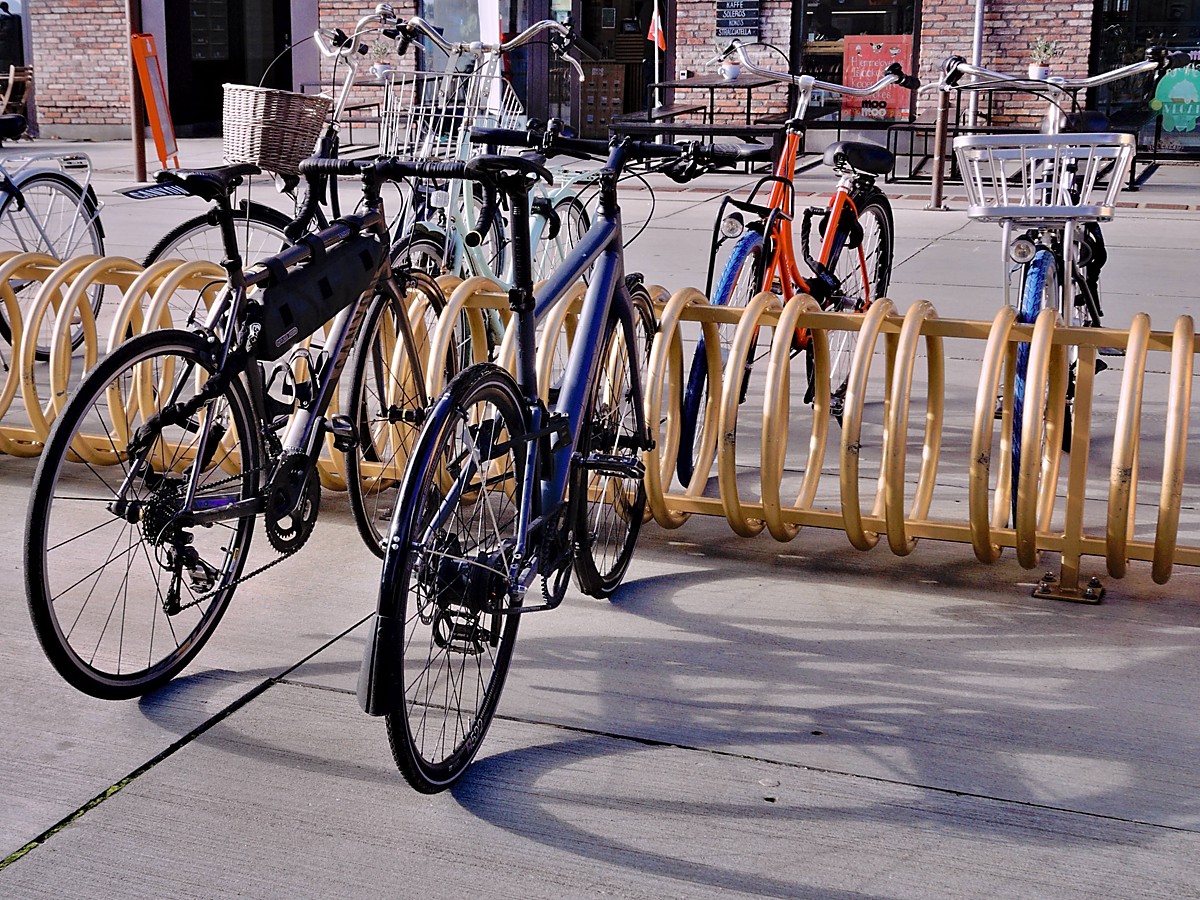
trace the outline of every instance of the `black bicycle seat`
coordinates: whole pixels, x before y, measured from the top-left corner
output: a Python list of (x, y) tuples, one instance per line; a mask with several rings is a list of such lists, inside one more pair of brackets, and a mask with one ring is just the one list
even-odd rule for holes
[(553, 184), (554, 179), (552, 173), (536, 160), (523, 157), (499, 155), (482, 155), (471, 159), (466, 163), (466, 170), (468, 174), (482, 174), (497, 175), (505, 173), (511, 173), (536, 176), (545, 180), (547, 184)]
[(894, 167), (894, 155), (884, 147), (870, 142), (840, 141), (827, 146), (823, 159), (825, 164), (835, 168), (846, 164), (854, 170), (875, 175), (886, 175)]
[(15, 139), (19, 137), (26, 131), (27, 125), (27, 121), (24, 116), (17, 114), (0, 115), (0, 140)]
[(172, 184), (182, 188), (192, 195), (210, 202), (219, 197), (228, 197), (246, 176), (257, 174), (261, 171), (258, 166), (248, 163), (239, 163), (226, 166), (201, 169), (162, 170), (156, 174), (156, 181), (161, 184)]

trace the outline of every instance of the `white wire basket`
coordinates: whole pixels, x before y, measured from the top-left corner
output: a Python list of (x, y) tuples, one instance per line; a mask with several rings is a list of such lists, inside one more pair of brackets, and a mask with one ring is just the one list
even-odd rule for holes
[(468, 140), (471, 129), (478, 127), (524, 129), (528, 125), (522, 106), (496, 65), (486, 65), (474, 72), (394, 73), (389, 76), (382, 114), (380, 141), (382, 154), (413, 159), (448, 160), (465, 159), (476, 152)]
[(1107, 221), (1114, 215), (1117, 197), (1126, 178), (1137, 146), (1132, 134), (1099, 133), (1052, 135), (971, 135), (955, 138), (953, 145), (967, 192), (969, 217), (983, 221), (1010, 221), (1053, 224), (1068, 221)]

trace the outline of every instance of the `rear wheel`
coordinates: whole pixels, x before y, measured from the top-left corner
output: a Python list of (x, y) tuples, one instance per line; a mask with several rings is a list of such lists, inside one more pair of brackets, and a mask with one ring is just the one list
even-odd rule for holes
[[(192, 333), (164, 330), (133, 338), (119, 346), (87, 376), (55, 422), (35, 475), (24, 550), (28, 604), (37, 635), (51, 663), (68, 682), (87, 694), (106, 699), (130, 698), (159, 687), (185, 666), (207, 640), (228, 605), (245, 562), (255, 521), (252, 515), (202, 525), (188, 524), (183, 509), (204, 434), (206, 443), (192, 509), (213, 510), (255, 497), (259, 463), (257, 432), (249, 398), (236, 379), (176, 422), (162, 424), (159, 411), (192, 400), (215, 372), (208, 345)], [(130, 449), (139, 429), (144, 429), (143, 450)]]
[[(8, 195), (0, 205), (0, 250), (43, 253), (64, 262), (74, 257), (87, 254), (104, 255), (103, 233), (95, 197), (71, 178), (58, 172), (37, 171), (15, 178), (15, 185), (20, 192), (24, 204), (18, 203), (16, 195)], [(55, 321), (52, 315), (44, 317), (37, 340), (36, 359), (43, 361), (49, 359)], [(36, 281), (10, 283), (23, 307), (29, 307), (41, 283)], [(98, 285), (89, 290), (89, 300), (94, 314), (99, 313), (105, 287)], [(83, 324), (77, 321), (71, 325), (71, 347), (77, 348), (84, 339)], [(11, 327), (0, 304), (0, 336), (11, 343)]]
[[(832, 295), (825, 305), (829, 311), (864, 313), (871, 303), (886, 294), (890, 283), (894, 246), (893, 219), (889, 204), (882, 194), (873, 194), (852, 198), (857, 210), (856, 223), (843, 226), (835, 241), (834, 258), (832, 270), (840, 285), (840, 290)], [(831, 413), (840, 419), (844, 407), (846, 387), (858, 335), (857, 329), (829, 332)]]
[[(291, 243), (286, 236), (285, 229), (291, 221), (284, 213), (258, 203), (244, 201), (233, 212), (239, 251), (246, 267), (262, 259), (277, 254)], [(181, 223), (161, 238), (148, 253), (143, 264), (147, 267), (162, 260), (171, 259), (220, 263), (226, 256), (219, 226), (205, 213)], [(206, 311), (199, 296), (193, 303), (186, 303), (177, 295), (168, 306), (172, 327), (187, 328), (199, 323)]]
[(399, 705), (385, 717), (392, 751), (398, 768), (413, 787), (428, 794), (447, 788), (461, 775), (477, 751), (495, 713), (510, 661), (519, 622), (509, 575), (514, 557), (527, 445), (519, 390), (507, 372), (486, 363), (461, 372), (434, 408), (407, 469), (385, 561), (381, 589), (384, 599), (396, 598), (400, 636), (392, 652), (398, 655)]
[(644, 515), (647, 499), (641, 468), (642, 437), (639, 432), (634, 367), (644, 376), (656, 326), (647, 293), (640, 287), (633, 292), (634, 328), (632, 347), (618, 318), (610, 321), (591, 398), (582, 425), (578, 453), (581, 460), (573, 472), (575, 571), (583, 592), (598, 597), (609, 597), (621, 583), (629, 564)]

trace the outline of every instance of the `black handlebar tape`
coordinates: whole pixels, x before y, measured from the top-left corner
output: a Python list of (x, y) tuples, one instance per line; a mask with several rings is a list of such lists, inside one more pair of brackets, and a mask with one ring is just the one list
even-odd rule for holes
[(377, 161), (362, 160), (311, 158), (300, 162), (299, 169), (302, 174), (333, 175), (358, 175), (371, 170), (383, 180), (396, 180), (409, 177), (438, 179), (467, 177), (464, 162), (415, 161), (385, 158)]
[(662, 158), (675, 158), (684, 154), (684, 148), (670, 144), (660, 144), (638, 141), (631, 141), (624, 144), (628, 156), (641, 159)]
[(696, 153), (698, 158), (715, 163), (727, 163), (769, 161), (771, 157), (772, 147), (764, 145), (713, 144), (713, 145), (698, 147)]
[(1166, 64), (1166, 68), (1170, 69), (1183, 68), (1191, 64), (1191, 56), (1188, 52), (1180, 51), (1176, 51), (1170, 53), (1167, 57)]
[(481, 245), (485, 237), (492, 229), (499, 215), (499, 206), (496, 189), (491, 183), (484, 182), (484, 206), (474, 229), (464, 237), (464, 242), (468, 248), (475, 248)]
[(469, 137), (470, 143), (499, 146), (540, 147), (540, 141), (536, 135), (526, 130), (518, 130), (491, 128), (479, 128), (471, 130)]

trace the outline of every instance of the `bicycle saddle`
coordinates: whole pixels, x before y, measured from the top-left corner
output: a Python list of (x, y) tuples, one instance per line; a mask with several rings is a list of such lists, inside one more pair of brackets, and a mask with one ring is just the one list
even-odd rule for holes
[(24, 116), (17, 114), (0, 115), (0, 140), (16, 139), (22, 135), (25, 131), (27, 126), (27, 122)]
[(535, 176), (544, 179), (547, 184), (553, 184), (554, 180), (553, 176), (545, 167), (536, 160), (523, 157), (496, 155), (483, 155), (470, 159), (466, 165), (467, 174), (476, 174), (497, 175), (505, 173), (512, 173)]
[(248, 163), (239, 163), (226, 166), (202, 169), (191, 169), (163, 170), (156, 173), (156, 181), (161, 184), (171, 184), (182, 188), (190, 194), (210, 202), (219, 197), (228, 198), (232, 192), (242, 181), (244, 177), (261, 172), (258, 166)]
[(884, 147), (870, 142), (840, 141), (827, 146), (823, 158), (824, 164), (835, 167), (846, 165), (855, 170), (875, 175), (886, 175), (894, 166), (894, 155)]

